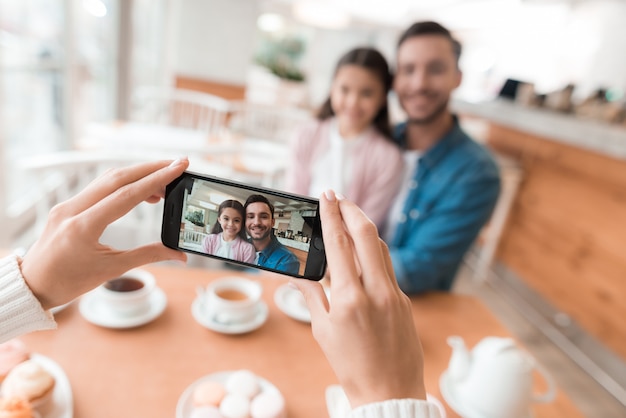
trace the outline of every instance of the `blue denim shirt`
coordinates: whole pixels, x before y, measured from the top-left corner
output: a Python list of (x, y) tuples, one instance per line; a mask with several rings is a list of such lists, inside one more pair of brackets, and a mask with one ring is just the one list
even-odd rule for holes
[(297, 257), (293, 253), (277, 240), (277, 239), (272, 233), (271, 237), (271, 241), (269, 245), (259, 253), (258, 261), (258, 265), (269, 268), (294, 274), (299, 274), (300, 263)]
[[(430, 290), (449, 290), (463, 258), (483, 226), (489, 219), (497, 200), (500, 190), (500, 177), (496, 162), (488, 150), (471, 139), (460, 127), (455, 117), (455, 125), (440, 141), (420, 157), (404, 205), (401, 218), (389, 245), (396, 278), (402, 290), (409, 294)], [(406, 148), (406, 124), (397, 125), (394, 131), (394, 139), (401, 147)]]

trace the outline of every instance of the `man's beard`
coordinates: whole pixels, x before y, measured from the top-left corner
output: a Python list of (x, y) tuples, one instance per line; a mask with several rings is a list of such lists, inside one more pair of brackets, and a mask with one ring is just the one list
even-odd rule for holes
[(264, 234), (259, 237), (255, 237), (251, 234), (248, 231), (248, 235), (249, 235), (251, 240), (255, 241), (259, 241), (264, 240), (270, 235), (272, 231), (270, 227)]
[(448, 107), (448, 100), (445, 101), (429, 115), (425, 117), (421, 118), (413, 118), (409, 117), (407, 121), (408, 124), (417, 125), (427, 125), (431, 123), (447, 111)]

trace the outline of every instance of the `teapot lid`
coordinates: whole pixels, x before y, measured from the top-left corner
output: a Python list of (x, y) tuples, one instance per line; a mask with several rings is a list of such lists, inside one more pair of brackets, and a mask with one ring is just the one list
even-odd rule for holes
[(500, 364), (503, 361), (509, 364), (517, 364), (523, 368), (516, 370), (525, 372), (533, 367), (534, 363), (532, 357), (528, 356), (522, 349), (520, 349), (512, 338), (490, 337), (486, 337), (477, 344), (473, 351), (474, 358), (479, 358), (485, 360), (490, 359), (490, 361), (498, 358)]
[(496, 337), (485, 337), (478, 343), (474, 349), (474, 353), (489, 354), (494, 354), (510, 348), (517, 348), (516, 344), (512, 338)]

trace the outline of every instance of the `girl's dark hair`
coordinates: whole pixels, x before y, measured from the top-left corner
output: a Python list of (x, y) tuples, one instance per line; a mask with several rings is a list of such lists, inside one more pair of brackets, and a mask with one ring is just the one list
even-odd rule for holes
[[(378, 50), (367, 47), (362, 47), (350, 50), (340, 58), (335, 68), (335, 75), (342, 66), (347, 65), (356, 65), (364, 68), (375, 74), (379, 79), (383, 87), (385, 95), (389, 92), (392, 84), (392, 78), (387, 61), (384, 57)], [(379, 132), (387, 137), (391, 138), (391, 129), (389, 119), (388, 104), (385, 96), (384, 102), (375, 117), (372, 123)], [(335, 115), (332, 109), (330, 95), (329, 96), (319, 110), (316, 115), (319, 120), (325, 120)]]
[(219, 222), (219, 218), (225, 208), (232, 208), (238, 211), (241, 216), (241, 228), (238, 234), (241, 238), (245, 240), (247, 238), (245, 230), (245, 218), (246, 220), (245, 211), (243, 205), (237, 200), (230, 199), (222, 202), (218, 209), (218, 221), (216, 221), (211, 231), (212, 234), (216, 234), (222, 232), (223, 230)]

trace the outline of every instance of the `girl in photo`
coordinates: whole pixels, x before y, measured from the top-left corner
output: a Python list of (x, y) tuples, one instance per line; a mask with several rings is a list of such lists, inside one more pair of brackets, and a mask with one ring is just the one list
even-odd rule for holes
[(239, 201), (230, 199), (222, 202), (219, 207), (218, 212), (218, 218), (210, 234), (203, 241), (203, 251), (210, 254), (242, 262), (254, 263), (256, 254), (253, 245), (247, 242), (244, 227), (245, 213), (243, 205)]
[(400, 184), (403, 162), (400, 149), (391, 141), (391, 131), (388, 112), (387, 95), (392, 83), (392, 79), (387, 62), (380, 52), (372, 48), (357, 48), (345, 53), (336, 66), (329, 96), (318, 112), (317, 120), (303, 127), (291, 143), (290, 164), (286, 174), (286, 187), (291, 192), (317, 197), (327, 189), (332, 189), (356, 203), (381, 231), (388, 211)]

